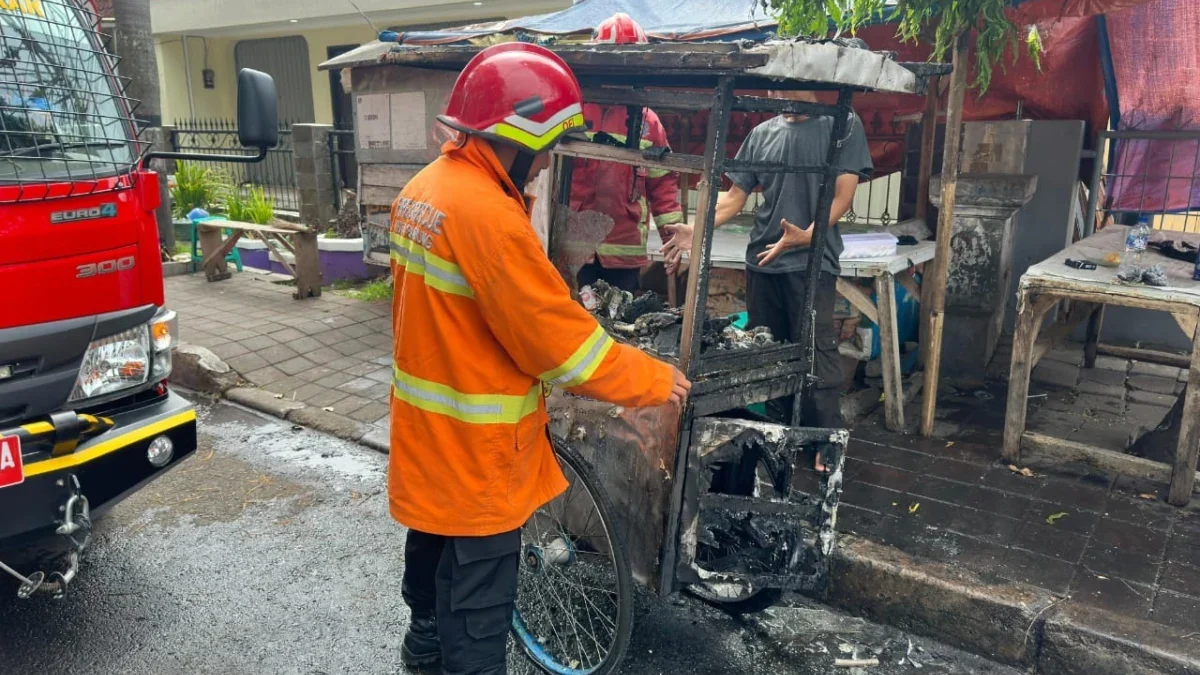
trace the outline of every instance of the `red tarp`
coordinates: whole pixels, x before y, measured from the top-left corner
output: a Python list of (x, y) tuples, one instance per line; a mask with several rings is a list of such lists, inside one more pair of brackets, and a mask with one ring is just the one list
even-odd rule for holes
[[(1015, 118), (1019, 107), (1028, 119), (1080, 119), (1087, 122), (1089, 134), (1107, 128), (1108, 113), (1099, 55), (1098, 31), (1094, 17), (1067, 16), (1063, 18), (1048, 9), (1063, 9), (1072, 14), (1102, 5), (1137, 3), (1146, 0), (1073, 0), (1036, 0), (1021, 6), (1022, 17), (1013, 16), (1019, 25), (1029, 20), (1023, 17), (1054, 16), (1037, 22), (1046, 51), (1042, 56), (1042, 72), (1025, 53), (1014, 66), (1010, 54), (993, 75), (990, 87), (982, 99), (975, 92), (968, 92), (963, 119), (970, 121)], [(856, 108), (871, 133), (870, 121), (878, 115), (887, 123), (892, 116), (918, 115), (925, 105), (919, 97), (876, 94), (864, 94), (856, 97)], [(895, 25), (879, 25), (865, 29), (859, 33), (872, 49), (897, 51), (901, 61), (925, 61), (929, 55), (928, 46), (902, 43), (895, 37)], [(900, 169), (902, 148), (890, 140), (873, 141), (872, 147), (878, 173), (888, 173)], [(973, 66), (967, 81), (974, 81)]]
[[(1154, 131), (1190, 129), (1200, 129), (1200, 3), (1195, 0), (1156, 0), (1148, 4), (1109, 15), (1108, 21), (1121, 113), (1121, 128)], [(1124, 140), (1118, 143), (1115, 167), (1108, 170), (1116, 176), (1110, 180), (1109, 189), (1113, 210), (1150, 212), (1179, 211), (1200, 207), (1200, 181), (1195, 179), (1200, 167), (1200, 140), (1162, 141)]]
[[(985, 97), (968, 92), (963, 118), (969, 121), (1015, 118), (1021, 101), (1024, 116), (1033, 119), (1082, 119), (1088, 123), (1088, 133), (1093, 134), (1107, 127), (1108, 115), (1099, 56), (1098, 30), (1094, 16), (1075, 16), (1110, 7), (1134, 5), (1147, 0), (1032, 0), (1011, 11), (1019, 26), (1032, 18), (1050, 16), (1037, 22), (1046, 48), (1040, 72), (1024, 52), (1016, 65), (1007, 56), (1003, 69), (998, 66)], [(907, 122), (894, 119), (919, 115), (925, 105), (920, 96), (869, 93), (855, 96), (855, 109), (864, 121), (871, 144), (877, 176), (899, 171), (903, 158), (903, 135)], [(902, 43), (897, 37), (894, 23), (865, 28), (858, 33), (874, 51), (897, 51), (899, 61), (927, 61), (929, 56), (929, 46)], [(764, 116), (748, 116), (747, 120), (735, 120), (731, 126), (729, 150), (735, 153), (748, 131)], [(690, 152), (699, 152), (703, 145), (703, 115), (693, 119)], [(677, 125), (668, 120), (670, 138), (674, 147), (681, 148)], [(973, 68), (968, 81), (974, 81)]]

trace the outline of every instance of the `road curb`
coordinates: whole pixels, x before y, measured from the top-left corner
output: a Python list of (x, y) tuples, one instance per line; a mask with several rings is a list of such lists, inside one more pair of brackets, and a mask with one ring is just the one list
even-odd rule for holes
[(252, 387), (235, 387), (224, 392), (224, 398), (249, 408), (318, 431), (349, 441), (357, 443), (384, 454), (388, 452), (388, 435), (385, 431), (345, 416), (284, 398), (265, 390)]
[(824, 599), (840, 609), (949, 644), (989, 659), (1045, 675), (1200, 674), (1200, 648), (1180, 630), (1143, 620), (1128, 618), (1080, 604), (1031, 585), (1001, 580), (987, 580), (960, 568), (912, 557), (894, 548), (849, 535), (841, 535), (832, 559), (829, 595)]
[(1131, 673), (1162, 673), (1200, 675), (1200, 658), (1196, 654), (1196, 649), (1183, 630), (1176, 630), (1142, 620), (1123, 617), (1078, 605), (1070, 605), (1046, 621), (1037, 672), (1058, 675), (1125, 675)]
[(934, 562), (916, 559), (894, 548), (844, 534), (835, 550), (831, 571), (829, 603), (874, 620), (918, 633), (997, 661), (1016, 666), (1028, 666), (1035, 663), (1044, 615), (1038, 614), (1057, 599), (1048, 592), (1031, 586), (1012, 583), (996, 584), (988, 583), (967, 572)]

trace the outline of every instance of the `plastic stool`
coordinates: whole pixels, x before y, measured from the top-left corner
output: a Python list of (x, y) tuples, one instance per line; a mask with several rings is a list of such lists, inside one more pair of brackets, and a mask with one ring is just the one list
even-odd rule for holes
[[(202, 209), (197, 208), (187, 215), (192, 224), (191, 233), (191, 260), (193, 264), (203, 264), (203, 257), (199, 251), (199, 243), (198, 238), (199, 224), (217, 221), (227, 221), (226, 217), (218, 215), (212, 216)], [(241, 273), (244, 269), (239, 250), (235, 246), (225, 258), (226, 262), (234, 264), (236, 270)], [(232, 230), (223, 228), (222, 233), (225, 237), (232, 236)]]

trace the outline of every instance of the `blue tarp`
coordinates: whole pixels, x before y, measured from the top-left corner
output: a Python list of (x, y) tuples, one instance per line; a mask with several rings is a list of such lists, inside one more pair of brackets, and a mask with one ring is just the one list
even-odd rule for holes
[(774, 33), (776, 21), (764, 11), (759, 0), (581, 0), (569, 8), (558, 12), (495, 23), (441, 31), (403, 33), (403, 42), (410, 44), (451, 44), (499, 33), (522, 32), (549, 35), (589, 34), (601, 22), (619, 11), (628, 14), (638, 22), (648, 34), (655, 38), (677, 40), (730, 40), (741, 39), (762, 40)]

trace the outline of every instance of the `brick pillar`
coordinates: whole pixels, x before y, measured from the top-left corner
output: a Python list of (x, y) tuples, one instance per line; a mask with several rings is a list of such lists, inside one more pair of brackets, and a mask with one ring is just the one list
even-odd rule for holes
[(325, 231), (336, 217), (334, 180), (332, 172), (332, 162), (330, 138), (331, 125), (319, 124), (296, 124), (291, 127), (294, 152), (294, 162), (299, 201), (300, 221), (319, 233)]

